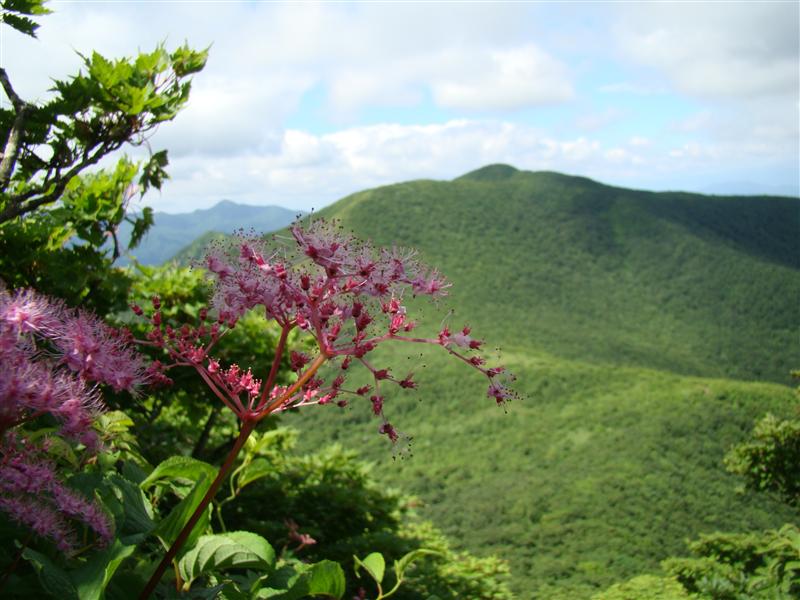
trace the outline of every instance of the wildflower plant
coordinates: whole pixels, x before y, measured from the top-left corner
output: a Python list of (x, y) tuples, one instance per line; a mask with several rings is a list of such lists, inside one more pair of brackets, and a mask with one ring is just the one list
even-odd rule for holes
[[(98, 545), (107, 545), (113, 536), (111, 522), (99, 505), (67, 487), (57, 473), (57, 466), (47, 453), (57, 440), (69, 440), (89, 459), (99, 450), (100, 440), (92, 425), (103, 405), (97, 384), (106, 384), (116, 391), (133, 390), (149, 381), (147, 370), (122, 333), (107, 326), (91, 313), (67, 308), (63, 303), (27, 290), (12, 293), (0, 288), (0, 362), (4, 370), (0, 383), (0, 510), (35, 533), (54, 542), (61, 551), (69, 555), (78, 548), (78, 536), (74, 524), (79, 522), (95, 533)], [(23, 429), (35, 423), (53, 426), (54, 433), (35, 440)]]
[[(352, 399), (364, 398), (373, 414), (381, 421), (377, 431), (396, 443), (400, 435), (384, 412), (387, 386), (394, 385), (401, 389), (417, 388), (413, 373), (395, 374), (390, 367), (373, 362), (374, 350), (386, 342), (437, 345), (487, 378), (488, 396), (501, 405), (516, 396), (507, 384), (514, 379), (502, 366), (489, 367), (479, 352), (484, 343), (473, 337), (468, 326), (454, 332), (444, 325), (435, 337), (415, 336), (416, 322), (409, 316), (404, 302), (410, 296), (426, 296), (435, 299), (445, 296), (449, 285), (439, 272), (420, 263), (413, 250), (378, 248), (344, 233), (337, 224), (318, 219), (308, 224), (296, 223), (290, 228), (291, 238), (276, 238), (272, 244), (254, 235), (238, 234), (231, 243), (221, 243), (211, 248), (204, 261), (214, 285), (209, 310), (201, 309), (197, 323), (173, 327), (164, 321), (160, 298), (152, 297), (152, 309), (146, 315), (151, 327), (145, 343), (163, 351), (163, 360), (153, 362), (155, 377), (167, 383), (169, 370), (179, 367), (193, 368), (215, 396), (239, 418), (240, 432), (212, 485), (154, 573), (141, 596), (147, 598), (213, 498), (252, 431), (267, 416), (302, 407), (331, 404), (346, 406)], [(223, 364), (215, 355), (215, 346), (248, 311), (259, 311), (266, 320), (276, 323), (281, 331), (274, 355), (263, 365)], [(354, 389), (346, 384), (348, 376), (359, 364), (370, 374), (372, 382)], [(287, 347), (291, 332), (298, 331), (313, 340), (311, 353)], [(290, 385), (276, 382), (280, 366), (286, 355), (297, 378)], [(142, 317), (146, 310), (136, 305), (131, 309)], [(333, 366), (321, 374), (322, 365)]]

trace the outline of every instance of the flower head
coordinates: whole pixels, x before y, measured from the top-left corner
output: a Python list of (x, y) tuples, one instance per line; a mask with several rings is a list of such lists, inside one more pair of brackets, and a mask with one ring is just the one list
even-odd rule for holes
[[(399, 433), (384, 419), (385, 395), (380, 386), (395, 385), (402, 389), (415, 389), (417, 384), (410, 375), (396, 379), (390, 368), (371, 364), (371, 354), (379, 345), (389, 342), (433, 344), (444, 347), (446, 351), (482, 373), (490, 382), (490, 396), (503, 402), (514, 394), (492, 380), (502, 367), (486, 368), (484, 358), (466, 355), (480, 349), (482, 342), (473, 338), (468, 326), (453, 335), (445, 326), (436, 338), (412, 337), (416, 323), (410, 319), (402, 299), (411, 295), (426, 295), (436, 299), (445, 296), (449, 285), (439, 272), (420, 263), (414, 251), (374, 247), (342, 232), (336, 224), (317, 219), (314, 223), (292, 225), (290, 245), (271, 245), (261, 238), (239, 234), (231, 245), (219, 244), (211, 249), (205, 261), (215, 285), (211, 303), (218, 316), (216, 332), (200, 326), (175, 331), (153, 318), (152, 342), (165, 348), (175, 365), (193, 366), (220, 399), (243, 420), (259, 420), (269, 414), (303, 406), (334, 403), (344, 407), (348, 401), (337, 398), (347, 394), (369, 398), (372, 411), (382, 421), (381, 432), (396, 442)], [(256, 365), (247, 372), (226, 370), (210, 355), (217, 340), (246, 312), (256, 309), (282, 328), (282, 341), (269, 371), (262, 379)], [(317, 354), (283, 348), (289, 332), (295, 329), (313, 338)], [(345, 381), (353, 363), (360, 363), (371, 375), (373, 384), (349, 390)], [(288, 352), (288, 361), (298, 380), (289, 386), (276, 386), (275, 375), (283, 353)], [(340, 364), (331, 382), (320, 376), (319, 368), (328, 361)]]
[(96, 415), (102, 408), (102, 403), (93, 382), (109, 384), (116, 392), (124, 389), (133, 390), (148, 380), (142, 359), (131, 350), (123, 336), (86, 311), (68, 309), (61, 301), (53, 300), (29, 290), (19, 291), (13, 294), (0, 289), (0, 360), (6, 373), (0, 380), (0, 433), (31, 418), (48, 413), (62, 423), (61, 433), (92, 448), (97, 441), (91, 426)]

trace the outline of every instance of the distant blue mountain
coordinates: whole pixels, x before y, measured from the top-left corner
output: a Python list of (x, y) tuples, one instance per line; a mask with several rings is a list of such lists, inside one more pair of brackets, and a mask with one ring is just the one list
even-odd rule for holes
[[(138, 262), (149, 265), (161, 264), (172, 258), (199, 237), (212, 232), (229, 234), (238, 229), (253, 230), (266, 233), (283, 228), (288, 225), (298, 216), (297, 212), (279, 206), (255, 206), (238, 204), (228, 200), (224, 200), (209, 209), (199, 209), (190, 213), (172, 214), (160, 212), (153, 213), (155, 223), (145, 236), (141, 243), (132, 253)], [(120, 228), (119, 235), (124, 248), (130, 237), (131, 227), (126, 221)], [(124, 265), (130, 262), (125, 256), (118, 262)]]

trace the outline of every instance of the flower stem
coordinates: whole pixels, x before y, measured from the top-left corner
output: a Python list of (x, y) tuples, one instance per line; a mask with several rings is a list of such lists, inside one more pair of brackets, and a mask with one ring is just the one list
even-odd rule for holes
[(196, 509), (171, 546), (160, 562), (156, 570), (139, 596), (139, 600), (146, 600), (152, 593), (166, 570), (181, 548), (210, 503), (233, 466), (235, 460), (244, 444), (256, 425), (256, 421), (247, 420), (242, 422), (239, 434), (233, 447), (227, 456), (217, 475)]
[(288, 325), (283, 325), (280, 337), (274, 354), (273, 363), (267, 379), (263, 386), (263, 390), (256, 411), (265, 404), (268, 398), (268, 395), (274, 385), (288, 336), (292, 326)]
[(320, 353), (314, 360), (307, 369), (293, 385), (264, 409), (259, 409), (259, 419), (267, 416), (277, 409), (306, 383), (329, 358), (326, 354)]

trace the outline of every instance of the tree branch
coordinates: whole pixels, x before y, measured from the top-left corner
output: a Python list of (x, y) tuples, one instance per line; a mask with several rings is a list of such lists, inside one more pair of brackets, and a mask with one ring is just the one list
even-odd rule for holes
[(0, 191), (5, 190), (9, 183), (17, 158), (24, 129), (24, 123), (27, 113), (32, 106), (25, 102), (16, 94), (11, 84), (5, 69), (0, 68), (0, 82), (7, 96), (11, 101), (16, 115), (13, 123), (8, 135), (0, 162)]
[(0, 224), (34, 210), (45, 204), (55, 202), (63, 193), (71, 179), (80, 173), (83, 169), (96, 163), (107, 154), (114, 151), (123, 144), (117, 141), (110, 143), (104, 143), (94, 154), (73, 167), (59, 179), (50, 192), (37, 198), (33, 197), (44, 192), (45, 185), (49, 186), (49, 183), (44, 184), (35, 189), (30, 190), (15, 197), (11, 197), (11, 202), (0, 213)]
[(11, 101), (16, 111), (19, 111), (28, 104), (18, 96), (12, 86), (8, 77), (7, 73), (4, 68), (0, 68), (0, 82), (7, 96)]

